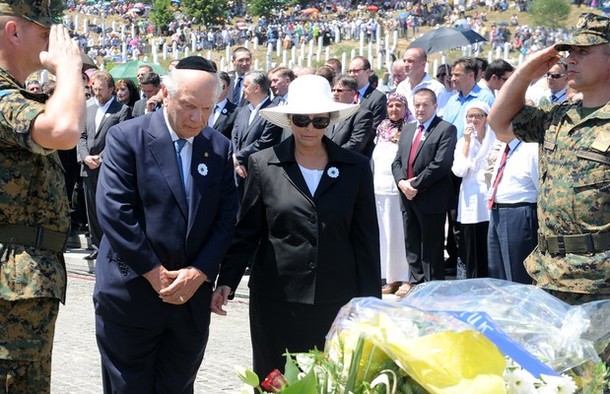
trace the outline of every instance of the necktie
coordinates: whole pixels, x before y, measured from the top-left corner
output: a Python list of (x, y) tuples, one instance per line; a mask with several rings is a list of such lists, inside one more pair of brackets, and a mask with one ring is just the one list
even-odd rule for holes
[(555, 103), (557, 101), (558, 97), (553, 94), (552, 96), (551, 94), (551, 99), (552, 103)]
[(237, 79), (234, 87), (232, 100), (234, 104), (239, 105), (240, 103), (241, 95), (242, 83), (243, 79), (242, 77), (238, 77)]
[(502, 177), (506, 164), (510, 148), (507, 143), (499, 165), (496, 177), (494, 183), (492, 187), (492, 193), (488, 201), (488, 208), (491, 209), (494, 203), (495, 197), (497, 191), (498, 185)]
[(174, 142), (176, 153), (176, 157), (179, 171), (181, 179), (181, 183), (186, 197), (185, 178), (181, 155), (181, 151), (184, 147), (187, 141), (184, 139), (179, 139), (175, 141)]
[(418, 148), (420, 144), (424, 129), (424, 125), (419, 125), (418, 130), (413, 141), (410, 151), (408, 164), (407, 171), (407, 178), (409, 179), (413, 178), (413, 164)]
[(216, 114), (218, 110), (219, 106), (217, 105), (215, 105), (214, 109), (211, 114), (208, 121), (208, 126), (213, 127), (215, 123), (217, 118)]

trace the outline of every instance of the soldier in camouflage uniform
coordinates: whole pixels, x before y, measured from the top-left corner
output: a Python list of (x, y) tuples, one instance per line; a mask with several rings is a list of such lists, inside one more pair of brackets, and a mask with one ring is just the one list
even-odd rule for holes
[[(578, 304), (594, 300), (610, 298), (610, 53), (610, 21), (607, 17), (591, 14), (583, 14), (571, 39), (535, 53), (513, 74), (500, 92), (490, 114), (490, 122), (499, 140), (510, 141), (514, 136), (527, 142), (538, 142), (540, 146), (540, 180), (538, 208), (539, 228), (539, 245), (525, 261), (526, 269), (537, 285), (569, 303)], [(568, 51), (567, 66), (569, 86), (583, 93), (583, 99), (574, 103), (565, 102), (550, 108), (540, 109), (524, 105), (525, 90), (531, 81), (544, 75), (560, 59), (558, 51)]]
[[(74, 148), (84, 127), (84, 99), (81, 75), (82, 63), (78, 46), (63, 26), (55, 25), (60, 19), (54, 17), (63, 2), (58, 0), (0, 0), (0, 393), (50, 393), (51, 355), (55, 322), (60, 301), (65, 299), (66, 273), (62, 255), (69, 227), (70, 218), (61, 165), (56, 150)], [(57, 77), (57, 88), (52, 98), (48, 99), (46, 95), (27, 92), (24, 87), (25, 81), (30, 74), (44, 67)]]

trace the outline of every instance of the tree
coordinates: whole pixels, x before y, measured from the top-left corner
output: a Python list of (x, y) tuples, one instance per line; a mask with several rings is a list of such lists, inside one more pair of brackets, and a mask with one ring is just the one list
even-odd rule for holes
[(226, 0), (190, 0), (181, 2), (181, 8), (188, 17), (193, 18), (196, 23), (201, 23), (208, 27), (214, 25), (222, 25), (226, 23), (226, 21), (229, 9), (229, 2)]
[(276, 13), (286, 5), (286, 1), (282, 0), (251, 0), (251, 6), (252, 14), (256, 16), (262, 16), (269, 17)]
[(149, 15), (152, 22), (156, 27), (158, 31), (168, 32), (168, 26), (174, 19), (174, 12), (171, 0), (153, 0), (152, 4), (152, 8)]
[(531, 6), (531, 12), (535, 24), (547, 27), (553, 29), (564, 27), (564, 23), (570, 13), (570, 6), (567, 0), (534, 0)]

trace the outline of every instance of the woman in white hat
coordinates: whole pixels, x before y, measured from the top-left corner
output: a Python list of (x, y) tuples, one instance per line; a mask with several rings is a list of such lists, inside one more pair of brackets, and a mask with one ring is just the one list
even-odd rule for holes
[(487, 239), (489, 220), (489, 210), (487, 206), (489, 184), (486, 182), (485, 175), (488, 155), (496, 140), (495, 134), (486, 120), (490, 110), (489, 104), (476, 100), (469, 104), (466, 110), (464, 135), (458, 140), (455, 150), (452, 171), (455, 175), (462, 178), (459, 195), (457, 220), (460, 224), (461, 234), (459, 247), (461, 256), (466, 266), (466, 278), (473, 278), (488, 277), (488, 264)]
[(292, 129), (293, 135), (280, 144), (252, 155), (249, 159), (249, 173), (233, 242), (222, 264), (212, 303), (212, 312), (226, 314), (223, 308), (237, 287), (248, 263), (252, 259), (250, 286), (250, 324), (255, 372), (262, 378), (275, 369), (284, 370), (284, 352), (303, 352), (315, 348), (323, 349), (326, 335), (339, 309), (353, 297), (372, 296), (380, 297), (379, 239), (371, 169), (367, 158), (339, 147), (324, 136), (325, 128), (349, 117), (358, 109), (358, 105), (337, 103), (332, 98), (329, 82), (320, 76), (308, 75), (297, 78), (289, 86), (287, 105), (262, 110), (261, 115), (278, 126)]

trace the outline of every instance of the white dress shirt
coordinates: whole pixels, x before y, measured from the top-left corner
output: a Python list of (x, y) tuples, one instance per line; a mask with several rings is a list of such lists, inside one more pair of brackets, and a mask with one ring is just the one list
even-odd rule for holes
[(103, 106), (101, 106), (96, 102), (98, 106), (95, 117), (95, 126), (96, 134), (102, 121), (106, 113), (112, 102), (115, 99), (113, 95)]
[(436, 80), (431, 78), (429, 74), (426, 73), (423, 79), (416, 85), (412, 87), (409, 78), (406, 79), (399, 84), (396, 89), (396, 93), (399, 93), (403, 95), (407, 98), (409, 109), (413, 114), (414, 111), (413, 96), (416, 91), (423, 88), (428, 88), (436, 93), (438, 106), (437, 113), (441, 113), (442, 108), (440, 104), (441, 102), (445, 103), (448, 99), (444, 96), (447, 94), (444, 85)]
[(250, 125), (258, 113), (258, 112), (262, 106), (269, 98), (267, 95), (255, 108), (250, 102), (248, 105), (249, 108), (251, 112), (250, 115), (248, 125)]
[[(538, 154), (539, 144), (522, 142), (514, 138), (509, 144), (510, 149), (504, 171), (498, 186), (494, 201), (497, 203), (508, 204), (521, 203), (525, 202), (530, 203), (536, 203), (538, 195)], [(495, 164), (491, 184), (494, 185), (502, 155), (503, 154), (499, 154)], [(505, 148), (505, 144), (503, 144), (500, 151), (503, 152)]]

